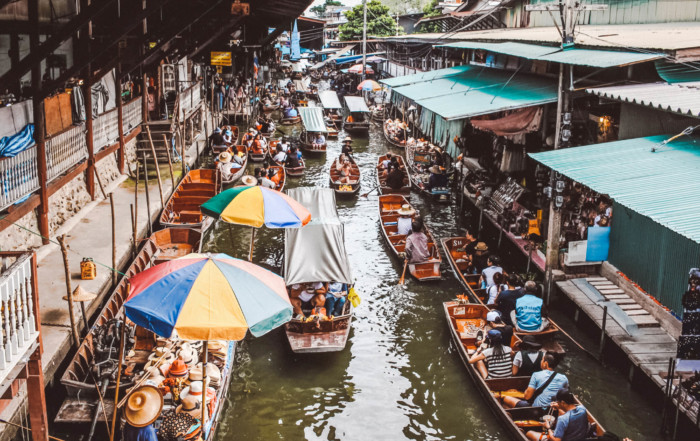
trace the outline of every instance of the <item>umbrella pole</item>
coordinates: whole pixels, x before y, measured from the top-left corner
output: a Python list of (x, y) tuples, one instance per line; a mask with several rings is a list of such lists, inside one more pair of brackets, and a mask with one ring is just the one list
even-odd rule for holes
[(229, 236), (231, 243), (231, 247), (233, 248), (235, 241), (234, 243), (234, 238), (232, 229), (231, 224), (228, 224), (228, 228)]
[(205, 340), (203, 346), (204, 354), (202, 367), (203, 383), (202, 406), (202, 434), (204, 438), (205, 432), (207, 413), (207, 402), (208, 379), (207, 374), (208, 352), (208, 340)]
[(252, 261), (254, 248), (255, 230), (255, 227), (251, 227), (251, 232), (252, 230), (251, 237), (250, 250), (249, 257), (249, 261), (253, 262)]

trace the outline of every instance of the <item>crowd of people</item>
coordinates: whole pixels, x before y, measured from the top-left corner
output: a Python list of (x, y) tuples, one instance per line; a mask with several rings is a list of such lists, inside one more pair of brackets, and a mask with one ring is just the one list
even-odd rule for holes
[(347, 285), (343, 283), (330, 281), (332, 282), (319, 282), (304, 284), (296, 284), (291, 286), (290, 293), (290, 300), (293, 307), (295, 319), (300, 321), (323, 320), (328, 320), (343, 315), (344, 306), (347, 300), (348, 290)]

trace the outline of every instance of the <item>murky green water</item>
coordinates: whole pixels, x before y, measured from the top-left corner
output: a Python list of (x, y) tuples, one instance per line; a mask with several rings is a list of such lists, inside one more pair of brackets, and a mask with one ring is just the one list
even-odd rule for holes
[[(441, 304), (462, 292), (447, 264), (443, 264), (443, 281), (431, 284), (420, 284), (410, 279), (406, 289), (397, 288), (401, 267), (390, 255), (379, 230), (377, 194), (373, 192), (369, 197), (337, 202), (339, 214), (346, 226), (346, 243), (362, 304), (357, 308), (348, 344), (344, 351), (334, 354), (300, 355), (292, 353), (283, 331), (279, 329), (261, 338), (248, 338), (240, 346), (234, 375), (217, 436), (217, 440), (290, 440), (309, 439), (350, 440), (500, 440), (509, 438), (474, 387), (451, 344)], [(562, 367), (577, 394), (607, 429), (631, 437), (636, 441), (657, 440), (660, 417), (648, 403), (630, 389), (624, 376), (606, 369), (566, 341), (561, 341), (569, 353)], [(388, 147), (378, 126), (373, 126), (369, 139), (354, 139), (355, 156), (363, 173), (361, 194), (371, 190), (375, 184), (374, 167), (377, 156), (386, 152)], [(437, 238), (460, 234), (456, 204), (449, 206), (433, 205), (414, 193), (411, 201), (421, 212)], [(242, 258), (247, 256), (250, 228), (217, 226), (204, 247), (210, 251), (223, 251)], [(305, 176), (297, 180), (289, 179), (287, 188), (298, 186), (328, 187), (328, 166), (340, 152), (339, 141), (330, 141), (326, 158), (308, 158)], [(262, 228), (256, 235), (255, 261), (279, 269), (283, 257), (283, 235), (281, 231)], [(509, 256), (508, 244), (503, 244), (503, 255), (524, 269), (524, 259), (520, 255)], [(462, 222), (476, 222), (475, 215), (465, 217)], [(565, 329), (573, 329), (571, 323), (562, 318)]]

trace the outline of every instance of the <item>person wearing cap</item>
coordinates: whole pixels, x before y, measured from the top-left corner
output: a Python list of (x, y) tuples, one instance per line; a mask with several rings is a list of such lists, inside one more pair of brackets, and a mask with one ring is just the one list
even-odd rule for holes
[(541, 362), (545, 352), (541, 351), (542, 346), (533, 336), (529, 335), (523, 336), (519, 351), (515, 355), (513, 361), (512, 372), (513, 376), (530, 376), (541, 369)]
[(129, 396), (124, 409), (124, 417), (126, 421), (123, 432), (123, 441), (159, 441), (156, 431), (153, 424), (160, 414), (163, 407), (163, 397), (158, 388), (150, 385), (140, 387)]
[(551, 408), (557, 411), (558, 415), (554, 429), (553, 430), (549, 421), (544, 421), (544, 432), (530, 431), (526, 433), (528, 439), (535, 441), (543, 440), (554, 441), (581, 441), (588, 438), (589, 423), (586, 408), (578, 402), (573, 394), (566, 388), (562, 388), (556, 394), (551, 404)]
[(486, 320), (487, 321), (486, 330), (495, 329), (500, 331), (502, 335), (502, 341), (505, 346), (510, 346), (511, 344), (513, 333), (513, 327), (504, 323), (502, 319), (501, 314), (497, 310), (492, 310), (487, 313)]
[(437, 165), (434, 165), (429, 168), (430, 176), (428, 181), (425, 185), (424, 183), (424, 187), (428, 192), (435, 188), (441, 188), (446, 187), (449, 185), (447, 176), (443, 172), (441, 168)]
[(503, 338), (502, 334), (499, 330), (493, 329), (486, 333), (485, 343), (489, 346), (485, 349), (482, 349), (481, 342), (478, 342), (479, 348), (469, 360), (469, 364), (476, 364), (477, 369), (484, 379), (501, 378), (511, 377), (511, 355), (512, 349), (508, 346), (503, 344)]
[(223, 134), (223, 139), (226, 145), (231, 145), (233, 142), (233, 133), (230, 126), (226, 126), (226, 127)]
[(488, 245), (484, 242), (478, 242), (475, 248), (474, 253), (472, 257), (472, 262), (476, 274), (480, 274), (488, 265), (488, 254), (489, 250)]
[(415, 210), (408, 204), (404, 204), (398, 211), (399, 218), (397, 220), (397, 235), (407, 235), (411, 233), (412, 227), (413, 217), (415, 214)]

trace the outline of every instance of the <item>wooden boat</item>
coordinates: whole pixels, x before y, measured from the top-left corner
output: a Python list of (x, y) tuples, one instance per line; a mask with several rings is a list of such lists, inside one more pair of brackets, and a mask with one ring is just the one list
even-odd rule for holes
[(370, 111), (362, 97), (350, 96), (346, 96), (344, 97), (347, 108), (347, 112), (343, 122), (343, 127), (346, 132), (360, 134), (369, 134), (370, 122)]
[(286, 172), (284, 166), (275, 165), (274, 166), (270, 166), (270, 169), (275, 170), (276, 174), (280, 174), (281, 178), (275, 189), (276, 190), (282, 192), (284, 189), (286, 181)]
[(263, 105), (262, 108), (264, 113), (269, 113), (280, 109), (280, 105), (279, 101), (278, 103), (267, 106)]
[(300, 167), (289, 167), (284, 163), (280, 163), (272, 159), (272, 162), (278, 166), (284, 167), (287, 177), (302, 177), (305, 170), (305, 163), (303, 159), (299, 159)]
[(371, 110), (371, 120), (376, 122), (381, 123), (384, 121), (385, 117), (385, 109), (382, 107), (373, 107)]
[[(167, 228), (156, 232), (150, 237), (142, 242), (139, 252), (110, 296), (93, 325), (91, 332), (86, 336), (64, 372), (60, 381), (66, 388), (68, 397), (61, 409), (68, 405), (72, 408), (77, 407), (81, 400), (98, 400), (95, 383), (90, 374), (90, 370), (97, 349), (93, 343), (95, 329), (105, 325), (111, 320), (120, 316), (122, 306), (128, 296), (128, 281), (133, 276), (153, 265), (178, 258), (193, 252), (200, 252), (202, 232), (189, 228)], [(112, 394), (115, 388), (111, 386), (108, 390)], [(129, 387), (132, 383), (126, 382), (123, 387)], [(62, 412), (66, 417), (70, 413)], [(83, 412), (75, 416), (79, 417)], [(81, 417), (80, 421), (85, 422)]]
[(225, 179), (221, 178), (222, 185), (230, 185), (238, 181), (245, 173), (248, 161), (247, 148), (243, 145), (235, 145), (228, 149), (229, 153), (233, 156), (239, 154), (239, 153), (243, 155), (244, 161), (242, 165), (229, 179)]
[(327, 149), (327, 142), (318, 146), (314, 146), (312, 134), (304, 130), (301, 134), (299, 140), (302, 151), (314, 155), (318, 155), (326, 153)]
[(393, 146), (398, 148), (403, 149), (407, 146), (406, 145), (405, 141), (400, 141), (396, 138), (395, 138), (389, 133), (387, 128), (389, 120), (388, 120), (383, 123), (383, 130), (384, 136), (388, 143), (389, 143)]
[(248, 156), (250, 161), (258, 163), (264, 161), (268, 154), (269, 148), (266, 146), (261, 148), (257, 148), (253, 146), (248, 147)]
[(182, 179), (173, 193), (168, 200), (160, 216), (160, 224), (164, 227), (170, 227), (193, 228), (206, 229), (205, 222), (210, 222), (211, 218), (202, 216), (201, 205), (219, 192), (220, 186), (217, 170), (211, 169), (195, 169), (189, 171), (186, 176)]
[(451, 190), (449, 186), (445, 187), (433, 188), (429, 190), (425, 188), (425, 184), (429, 181), (430, 173), (428, 169), (432, 161), (430, 152), (426, 149), (419, 150), (414, 146), (406, 146), (406, 160), (408, 167), (411, 171), (413, 187), (422, 195), (437, 203), (449, 203), (451, 199)]
[[(346, 289), (352, 285), (352, 276), (344, 241), (344, 228), (337, 215), (335, 193), (329, 188), (301, 187), (288, 190), (288, 195), (306, 207), (317, 221), (301, 229), (285, 229), (285, 251), (284, 278), (288, 287), (298, 284), (314, 283), (318, 280), (319, 270), (315, 265), (309, 265), (309, 259), (322, 262), (328, 259), (335, 263), (321, 270), (325, 277), (344, 284)], [(326, 317), (317, 321), (301, 320), (294, 318), (285, 325), (285, 331), (292, 350), (296, 353), (334, 352), (343, 350), (347, 342), (353, 316), (353, 308), (351, 302), (347, 300), (340, 315), (336, 317)]]
[(386, 176), (383, 176), (382, 163), (387, 159), (387, 155), (383, 155), (378, 158), (377, 173), (377, 186), (380, 194), (399, 194), (410, 195), (411, 189), (411, 178), (409, 169), (405, 165), (403, 157), (396, 155), (392, 156), (397, 158), (399, 163), (403, 168), (405, 174), (404, 179), (404, 186), (397, 190), (392, 189), (386, 185)]
[[(470, 331), (477, 327), (482, 321), (485, 325), (485, 316), (488, 310), (484, 305), (466, 303), (459, 301), (443, 302), (443, 307), (453, 341), (468, 373), (482, 396), (493, 412), (514, 439), (525, 441), (529, 440), (526, 435), (527, 430), (540, 430), (539, 420), (547, 413), (547, 408), (537, 407), (526, 407), (514, 409), (507, 409), (503, 407), (499, 398), (500, 393), (513, 390), (524, 392), (528, 385), (530, 377), (511, 377), (485, 380), (480, 374), (475, 365), (469, 364), (470, 352), (476, 350), (476, 335)], [(596, 436), (602, 436), (605, 431), (598, 421), (588, 412), (588, 421), (594, 428)], [(512, 343), (516, 343), (515, 347), (517, 348), (519, 341), (518, 337), (514, 335)], [(527, 424), (531, 421), (539, 424)]]
[[(398, 254), (404, 252), (405, 246), (406, 235), (399, 235), (397, 223), (399, 216), (397, 212), (403, 205), (410, 204), (404, 196), (400, 195), (381, 195), (379, 198), (379, 206), (380, 224), (383, 235), (390, 247), (394, 255), (398, 257)], [(442, 261), (439, 251), (431, 232), (426, 225), (425, 232), (428, 238), (428, 246), (431, 258), (428, 261), (420, 263), (409, 263), (408, 268), (409, 273), (420, 282), (424, 281), (441, 280), (440, 266)]]
[(292, 125), (299, 124), (301, 121), (301, 117), (297, 115), (296, 117), (284, 117), (280, 118), (279, 123), (283, 125)]
[(355, 183), (339, 183), (341, 178), (340, 173), (336, 167), (339, 157), (331, 163), (329, 172), (330, 178), (330, 186), (335, 192), (337, 196), (354, 196), (358, 194), (361, 186), (361, 172), (359, 167), (353, 158), (349, 156), (351, 168), (351, 174), (350, 179)]

